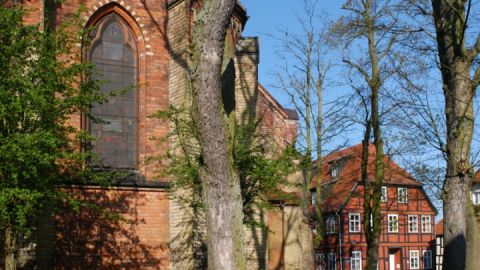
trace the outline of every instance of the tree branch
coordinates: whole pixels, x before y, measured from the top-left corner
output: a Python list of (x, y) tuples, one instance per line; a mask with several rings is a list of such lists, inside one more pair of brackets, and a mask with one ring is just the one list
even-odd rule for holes
[(477, 57), (480, 51), (480, 35), (478, 35), (475, 43), (468, 51), (467, 56), (468, 54), (468, 60), (471, 62)]
[(365, 80), (369, 85), (371, 84), (371, 80), (368, 73), (361, 67), (357, 64), (347, 59), (343, 59), (342, 61), (347, 64), (349, 65), (356, 70), (363, 76)]

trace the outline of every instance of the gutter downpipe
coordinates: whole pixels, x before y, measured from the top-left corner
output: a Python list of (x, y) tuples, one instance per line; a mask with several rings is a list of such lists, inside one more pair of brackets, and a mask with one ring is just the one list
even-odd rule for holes
[(343, 270), (343, 263), (342, 248), (342, 230), (339, 228), (343, 228), (343, 226), (341, 226), (341, 216), (339, 215), (339, 211), (335, 211), (337, 212), (335, 213), (338, 219), (339, 229), (339, 235), (338, 233), (339, 241), (339, 250), (340, 266), (340, 270)]

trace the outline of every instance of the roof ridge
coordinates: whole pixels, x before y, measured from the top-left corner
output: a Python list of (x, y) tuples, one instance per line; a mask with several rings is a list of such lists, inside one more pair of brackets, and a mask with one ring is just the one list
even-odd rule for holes
[(276, 98), (274, 98), (272, 94), (259, 82), (258, 81), (258, 86), (259, 92), (263, 94), (272, 105), (275, 106), (285, 119), (294, 120), (298, 120), (298, 115), (295, 109), (287, 108), (281, 105)]

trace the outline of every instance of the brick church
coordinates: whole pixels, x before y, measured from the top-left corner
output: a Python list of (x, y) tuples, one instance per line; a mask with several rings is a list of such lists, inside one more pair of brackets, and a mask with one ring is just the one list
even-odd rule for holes
[[(84, 27), (91, 29), (89, 45), (77, 44), (108, 83), (102, 86), (105, 91), (135, 85), (135, 89), (131, 89), (101, 105), (93, 105), (92, 110), (94, 116), (104, 119), (109, 123), (92, 123), (80, 115), (73, 115), (71, 121), (79, 128), (87, 130), (97, 138), (94, 149), (104, 165), (127, 172), (130, 176), (107, 187), (81, 184), (65, 186), (61, 188), (121, 218), (105, 220), (104, 216), (91, 208), (84, 208), (80, 212), (59, 214), (53, 219), (46, 219), (38, 226), (35, 243), (29, 246), (30, 252), (22, 252), (20, 260), (24, 265), (32, 264), (41, 269), (198, 269), (201, 254), (198, 250), (198, 243), (190, 238), (192, 230), (203, 230), (194, 228), (199, 218), (192, 209), (184, 207), (169, 195), (169, 177), (160, 177), (156, 172), (158, 164), (145, 163), (147, 158), (162, 155), (172, 147), (171, 142), (160, 143), (151, 139), (165, 137), (171, 129), (169, 122), (149, 117), (159, 110), (166, 110), (171, 106), (183, 107), (190, 101), (187, 90), (190, 37), (198, 4), (195, 0), (73, 0), (61, 2), (55, 9), (55, 23), (61, 22), (82, 8)], [(294, 141), (297, 131), (297, 112), (285, 108), (276, 101), (258, 81), (259, 44), (257, 39), (241, 37), (248, 18), (246, 10), (241, 4), (237, 4), (227, 34), (227, 45), (233, 65), (234, 92), (228, 93), (230, 105), (237, 121), (260, 120), (260, 131), (263, 135), (272, 137), (277, 147), (281, 148)], [(260, 214), (270, 230), (252, 227), (245, 227), (245, 244), (249, 269), (307, 269), (307, 256), (311, 239), (310, 230), (302, 220), (302, 212), (297, 204), (276, 199), (276, 208)], [(26, 0), (22, 3), (30, 11), (25, 23), (42, 25), (45, 21), (45, 0)], [(299, 173), (288, 178), (293, 182), (300, 182), (303, 176)]]

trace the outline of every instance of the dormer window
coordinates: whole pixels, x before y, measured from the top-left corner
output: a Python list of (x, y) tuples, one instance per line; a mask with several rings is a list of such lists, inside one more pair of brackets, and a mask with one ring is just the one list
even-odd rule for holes
[(398, 202), (401, 203), (407, 203), (408, 201), (408, 190), (407, 188), (399, 187), (398, 190)]
[(338, 177), (339, 173), (339, 170), (338, 165), (334, 164), (332, 164), (331, 167), (331, 171), (330, 173), (332, 178), (334, 178)]
[(387, 188), (386, 186), (382, 186), (381, 189), (381, 202), (387, 202)]

